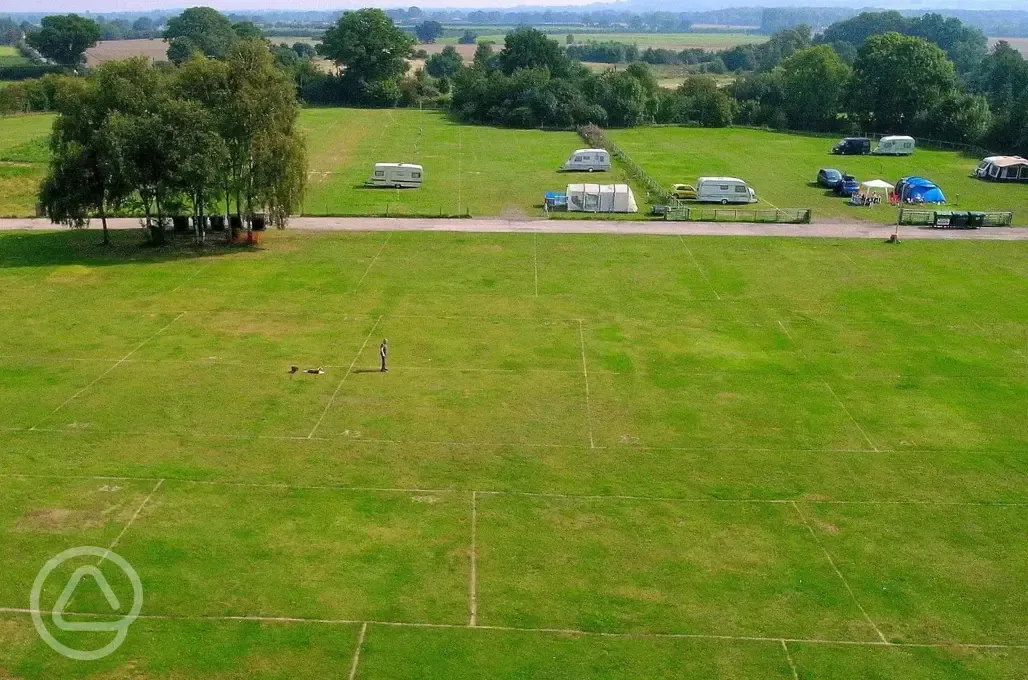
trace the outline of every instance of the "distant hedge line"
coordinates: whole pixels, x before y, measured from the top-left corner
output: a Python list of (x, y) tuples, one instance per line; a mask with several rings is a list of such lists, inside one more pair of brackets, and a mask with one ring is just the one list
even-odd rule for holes
[(56, 65), (34, 64), (27, 64), (23, 65), (5, 66), (0, 67), (0, 81), (21, 81), (40, 78), (49, 74), (58, 74), (64, 72), (66, 68)]

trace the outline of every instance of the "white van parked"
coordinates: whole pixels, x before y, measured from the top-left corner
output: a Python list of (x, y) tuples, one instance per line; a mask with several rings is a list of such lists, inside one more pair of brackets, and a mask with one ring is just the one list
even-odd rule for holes
[(424, 170), (421, 165), (400, 163), (377, 163), (374, 169), (374, 175), (366, 182), (366, 186), (397, 188), (421, 188), (423, 181)]
[(611, 170), (611, 161), (609, 152), (603, 149), (581, 149), (576, 151), (562, 167), (563, 171), (573, 172), (577, 171), (584, 172), (591, 172), (598, 171), (603, 172)]
[(880, 139), (874, 153), (878, 155), (909, 155), (913, 153), (915, 148), (915, 141), (912, 137), (906, 136), (887, 136)]
[(724, 177), (700, 177), (697, 182), (696, 189), (696, 202), (709, 202), (725, 204), (734, 203), (751, 203), (757, 201), (755, 192), (746, 182), (738, 178)]

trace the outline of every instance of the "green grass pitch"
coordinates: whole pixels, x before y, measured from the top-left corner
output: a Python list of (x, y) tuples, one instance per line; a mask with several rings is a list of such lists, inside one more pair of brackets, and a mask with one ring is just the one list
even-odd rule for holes
[(922, 148), (909, 157), (863, 156), (834, 156), (829, 153), (837, 138), (737, 129), (666, 128), (662, 127), (611, 131), (609, 137), (659, 182), (668, 186), (678, 182), (692, 183), (700, 176), (733, 176), (743, 178), (755, 189), (763, 207), (813, 208), (815, 220), (839, 220), (896, 223), (897, 209), (885, 203), (873, 208), (853, 207), (830, 191), (814, 185), (819, 168), (834, 168), (853, 175), (860, 181), (881, 179), (894, 184), (903, 176), (923, 176), (937, 183), (945, 193), (948, 203), (943, 209), (994, 211), (1014, 211), (1015, 224), (1028, 225), (1028, 184), (1010, 184), (987, 182), (969, 176), (981, 159), (950, 151), (935, 151)]
[[(268, 234), (261, 249), (155, 252), (140, 248), (137, 233), (116, 232), (112, 250), (98, 248), (96, 231), (0, 234), (0, 677), (27, 680), (82, 678), (536, 678), (832, 679), (1015, 680), (1028, 663), (1028, 557), (1027, 425), (1028, 257), (1019, 243), (923, 241), (891, 247), (874, 241), (416, 233)], [(26, 611), (32, 581), (46, 559), (79, 544), (111, 547), (133, 565), (145, 583), (143, 613), (118, 652), (86, 664), (61, 658), (40, 640)], [(70, 621), (110, 611), (98, 589), (82, 586), (69, 605)], [(40, 603), (52, 606), (78, 562), (66, 563), (47, 581)], [(59, 640), (84, 648), (104, 646), (111, 634), (58, 632)], [(100, 566), (123, 602), (132, 599), (124, 576), (108, 561)], [(380, 339), (391, 341), (390, 372), (377, 371)], [(290, 365), (324, 369), (324, 375), (289, 374)]]
[(48, 114), (31, 114), (27, 115), (0, 117), (0, 217), (23, 217), (33, 215), (39, 185), (45, 174), (48, 157), (46, 144), (55, 117)]
[[(515, 130), (456, 124), (442, 112), (409, 110), (363, 110), (331, 108), (303, 110), (299, 123), (307, 137), (310, 161), (310, 185), (301, 212), (314, 216), (471, 216), (517, 219), (544, 217), (543, 196), (546, 191), (563, 191), (570, 182), (628, 182), (633, 184), (643, 213), (649, 211), (646, 192), (616, 163), (612, 172), (587, 176), (556, 171), (583, 142), (574, 132)], [(949, 199), (948, 209), (1014, 211), (1016, 224), (1028, 224), (1028, 185), (995, 184), (969, 178), (979, 159), (955, 153), (920, 149), (910, 158), (828, 156), (833, 139), (741, 129), (710, 129), (662, 127), (611, 131), (611, 137), (662, 185), (693, 181), (702, 175), (730, 175), (745, 178), (757, 191), (762, 207), (813, 208), (815, 219), (895, 223), (897, 210), (893, 207), (857, 208), (813, 185), (819, 167), (835, 167), (864, 179), (880, 178), (893, 182), (906, 175), (925, 175), (940, 184)], [(53, 120), (49, 115), (6, 117), (0, 133), (0, 216), (32, 216), (36, 192), (48, 158), (46, 138)], [(413, 162), (425, 166), (425, 185), (419, 189), (371, 189), (363, 186), (377, 162)]]

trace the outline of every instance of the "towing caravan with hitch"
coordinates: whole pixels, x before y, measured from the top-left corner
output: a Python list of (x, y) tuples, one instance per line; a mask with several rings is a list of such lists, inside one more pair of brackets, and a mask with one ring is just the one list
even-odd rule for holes
[(366, 186), (372, 187), (395, 188), (421, 188), (425, 172), (422, 165), (401, 163), (379, 163), (375, 165), (373, 176), (366, 182)]

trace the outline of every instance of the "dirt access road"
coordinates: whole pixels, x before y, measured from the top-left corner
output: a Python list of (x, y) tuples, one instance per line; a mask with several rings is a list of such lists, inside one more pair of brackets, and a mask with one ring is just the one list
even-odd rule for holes
[[(774, 237), (886, 239), (897, 230), (895, 226), (862, 223), (825, 223), (804, 225), (641, 221), (569, 220), (564, 219), (517, 221), (489, 219), (350, 218), (298, 217), (290, 220), (289, 229), (301, 231), (371, 231), (376, 232), (403, 231), (493, 233), (528, 233), (711, 236), (757, 236)], [(905, 226), (897, 228), (901, 240), (929, 239), (934, 240), (1028, 240), (1028, 228), (1015, 227), (971, 229), (935, 229)], [(44, 219), (0, 219), (0, 231), (64, 229)], [(109, 226), (114, 229), (140, 229), (139, 220), (133, 218), (109, 219)], [(99, 230), (99, 222), (94, 219), (89, 228)]]

